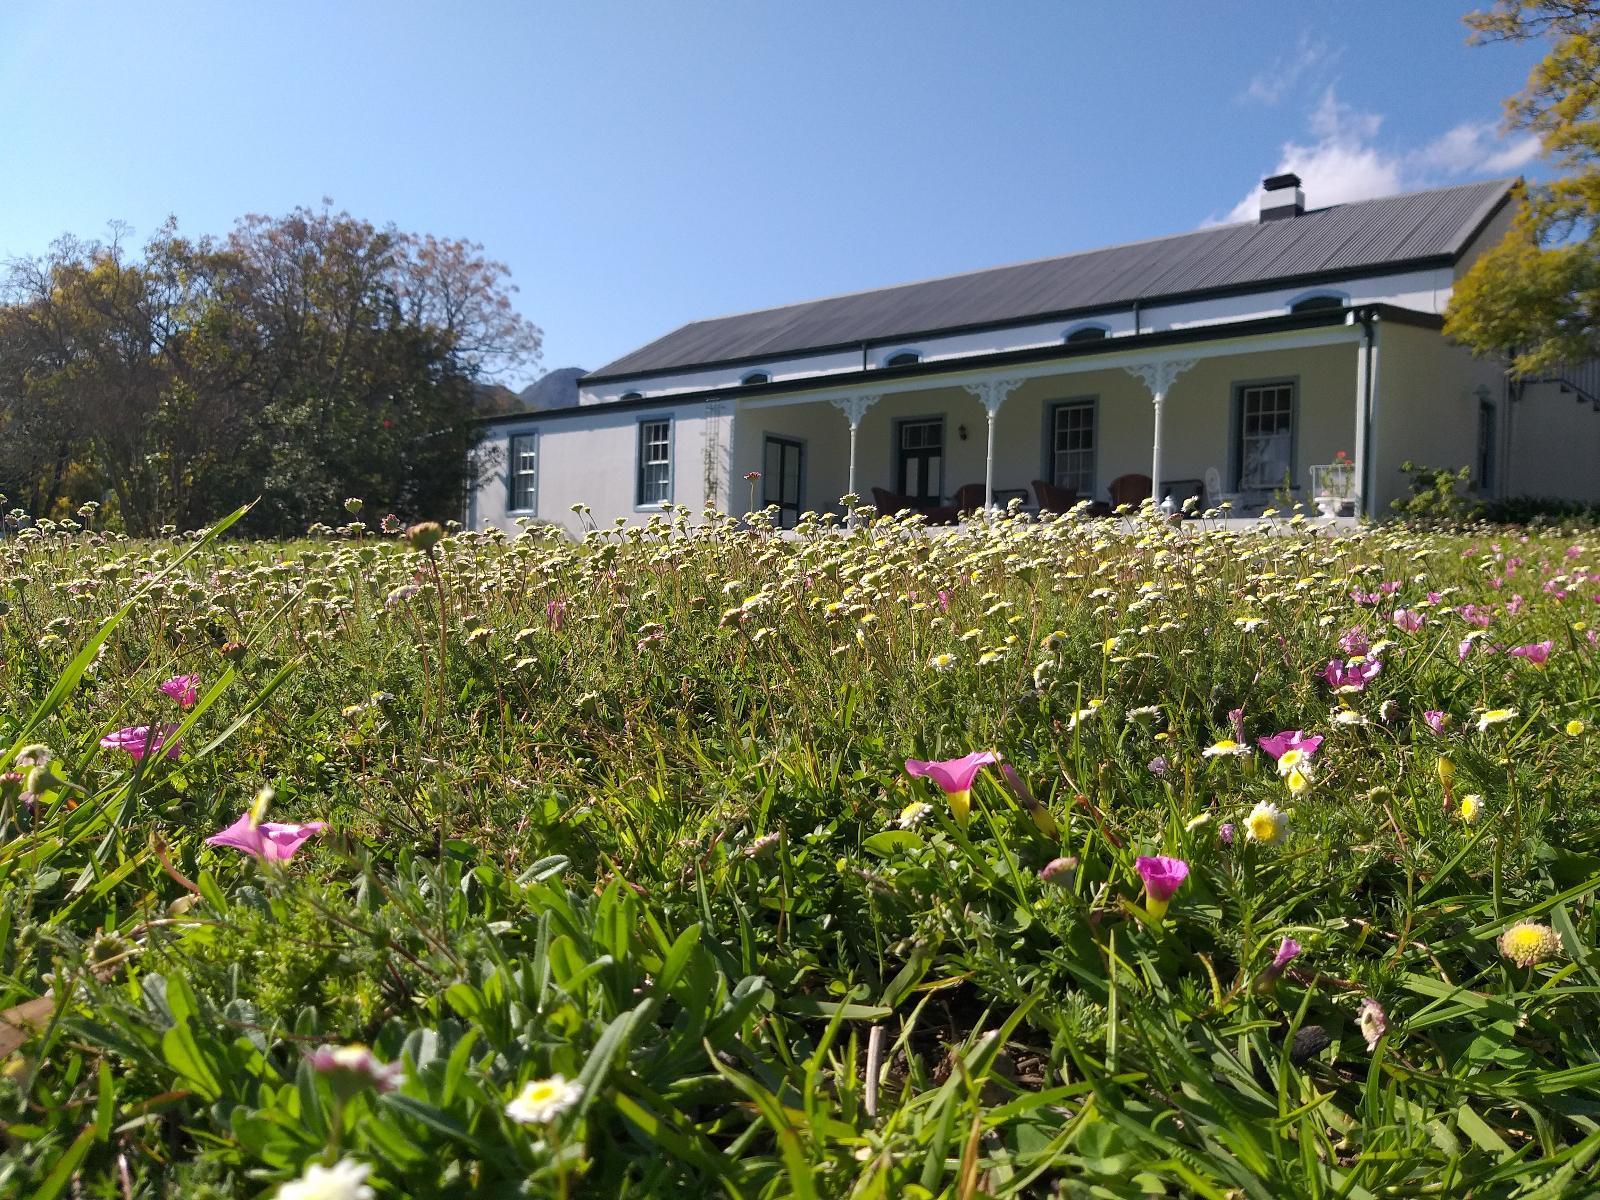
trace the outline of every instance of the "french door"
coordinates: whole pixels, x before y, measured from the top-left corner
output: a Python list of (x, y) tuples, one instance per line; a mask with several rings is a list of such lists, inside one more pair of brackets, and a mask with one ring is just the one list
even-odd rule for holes
[(764, 506), (778, 505), (778, 523), (781, 528), (794, 528), (801, 511), (804, 467), (804, 447), (802, 443), (792, 439), (767, 434), (765, 439), (763, 460), (762, 489)]
[(905, 420), (899, 423), (897, 445), (897, 492), (924, 505), (933, 506), (941, 503), (943, 488), (943, 418)]

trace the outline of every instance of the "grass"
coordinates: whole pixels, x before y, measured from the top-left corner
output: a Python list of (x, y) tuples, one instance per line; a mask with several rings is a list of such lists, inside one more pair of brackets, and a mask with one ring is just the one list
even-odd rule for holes
[[(144, 544), (41, 521), (5, 542), (0, 664), (9, 769), (0, 786), (0, 1195), (116, 1197), (359, 1196), (358, 1175), (380, 1196), (1250, 1197), (1567, 1196), (1595, 1191), (1600, 1134), (1600, 865), (1599, 542), (1591, 531), (1319, 534), (1287, 522), (1275, 534), (1173, 531), (1158, 523), (998, 520), (933, 535), (882, 519), (847, 532), (808, 520), (794, 539), (676, 511), (646, 528), (447, 538), (426, 550), (353, 524), (322, 540), (267, 547), (209, 534)], [(328, 824), (282, 863), (204, 842), (270, 793), (269, 821)], [(970, 819), (904, 764), (986, 749), (1004, 759), (976, 777)], [(1324, 738), (1297, 794), (1256, 739), (1297, 728)], [(1322, 674), (1357, 629), (1382, 667), (1360, 690), (1334, 694)], [(361, 1044), (405, 1073), (398, 1089), (310, 1056), (320, 1046)], [(1182, 858), (1190, 872), (1158, 918), (1136, 858)], [(171, 723), (175, 757), (101, 748), (110, 731)], [(1529, 966), (1502, 954), (1501, 935), (1521, 921), (1549, 928)], [(1247, 817), (1261, 803), (1287, 814), (1282, 841), (1253, 839)], [(526, 1085), (561, 1076), (548, 1108), (506, 1108)], [(157, 685), (177, 674), (198, 676), (196, 704), (184, 710)], [(304, 1191), (306, 1173), (341, 1162), (346, 1190)], [(1550, 641), (1547, 662), (1508, 652)]]

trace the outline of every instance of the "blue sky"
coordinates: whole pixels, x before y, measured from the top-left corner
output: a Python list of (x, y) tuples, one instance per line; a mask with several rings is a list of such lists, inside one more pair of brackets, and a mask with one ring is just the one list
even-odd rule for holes
[(1461, 3), (1264, 3), (870, 0), (620, 2), (272, 0), (268, 3), (6, 0), (0, 25), (0, 257), (41, 252), (62, 231), (94, 236), (118, 218), (145, 236), (170, 212), (189, 233), (222, 233), (244, 212), (280, 213), (324, 198), (376, 223), (477, 240), (512, 269), (521, 310), (545, 330), (544, 367), (597, 367), (688, 320), (1180, 231), (1245, 210), (1263, 173), (1299, 169), (1312, 205), (1493, 175), (1543, 173), (1531, 141), (1498, 131), (1502, 99), (1522, 84), (1540, 46), (1466, 46)]

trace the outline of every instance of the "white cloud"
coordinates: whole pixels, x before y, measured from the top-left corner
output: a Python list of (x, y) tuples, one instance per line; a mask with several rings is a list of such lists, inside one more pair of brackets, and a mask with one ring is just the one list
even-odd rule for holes
[(1238, 100), (1274, 107), (1284, 96), (1303, 90), (1300, 83), (1309, 75), (1317, 71), (1338, 54), (1330, 51), (1326, 43), (1303, 31), (1294, 52), (1274, 60), (1270, 67), (1253, 77)]
[[(1302, 178), (1308, 209), (1443, 184), (1458, 178), (1507, 174), (1521, 169), (1539, 154), (1539, 138), (1529, 135), (1507, 139), (1499, 135), (1493, 122), (1463, 122), (1421, 146), (1410, 149), (1385, 145), (1380, 139), (1383, 115), (1363, 111), (1339, 100), (1333, 87), (1326, 88), (1307, 120), (1310, 140), (1285, 142), (1270, 175), (1293, 171)], [(1258, 214), (1259, 192), (1253, 187), (1224, 217), (1208, 219), (1207, 224), (1254, 220)]]

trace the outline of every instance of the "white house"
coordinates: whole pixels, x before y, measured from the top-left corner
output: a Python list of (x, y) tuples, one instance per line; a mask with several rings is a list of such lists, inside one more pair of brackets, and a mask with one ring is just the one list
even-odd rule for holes
[[(1266, 179), (1258, 221), (691, 323), (581, 378), (578, 407), (501, 417), (485, 423), (483, 443), (499, 466), (469, 501), (468, 524), (512, 529), (522, 515), (578, 527), (570, 506), (585, 502), (599, 521), (657, 513), (664, 502), (745, 512), (753, 490), (755, 507), (777, 504), (787, 525), (805, 510), (838, 511), (847, 492), (939, 514), (1014, 497), (1055, 509), (1078, 497), (1101, 503), (1143, 495), (1229, 499), (1244, 511), (1286, 489), (1308, 498), (1314, 478), (1340, 480), (1356, 511), (1381, 516), (1408, 485), (1401, 462), (1473, 467), (1474, 485), (1488, 495), (1528, 494), (1600, 501), (1600, 380), (1593, 369), (1538, 383), (1509, 381), (1500, 362), (1475, 358), (1442, 335), (1442, 314), (1455, 282), (1480, 252), (1500, 239), (1513, 215), (1515, 180), (1477, 183), (1307, 210), (1297, 176)], [(1352, 464), (1345, 472), (1313, 472), (1342, 455)]]

